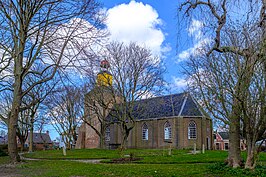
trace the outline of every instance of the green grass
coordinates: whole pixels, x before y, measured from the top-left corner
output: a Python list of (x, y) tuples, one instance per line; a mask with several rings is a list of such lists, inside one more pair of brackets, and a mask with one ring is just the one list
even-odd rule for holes
[[(40, 151), (24, 155), (27, 157), (44, 159), (37, 161), (27, 161), (17, 166), (17, 170), (24, 176), (51, 176), (55, 177), (82, 176), (152, 176), (198, 176), (216, 177), (245, 176), (266, 176), (266, 153), (261, 153), (258, 162), (258, 167), (256, 170), (252, 171), (240, 169), (233, 169), (226, 166), (223, 162), (227, 156), (227, 151), (208, 151), (204, 154), (188, 154), (189, 150), (173, 150), (171, 156), (168, 156), (168, 150), (148, 149), (128, 149), (122, 153), (117, 150), (85, 149), (81, 150), (71, 150), (67, 151), (67, 156), (63, 156), (62, 151), (55, 150), (47, 151)], [(123, 157), (127, 154), (133, 154), (133, 156), (142, 158), (142, 160), (127, 164), (116, 164), (110, 163), (96, 164), (92, 164), (70, 161), (72, 159), (106, 159), (105, 162), (111, 162), (108, 159)], [(0, 164), (7, 163), (8, 161), (8, 157), (0, 157)]]
[(67, 156), (63, 156), (62, 150), (38, 151), (37, 152), (24, 154), (24, 156), (29, 158), (48, 159), (52, 160), (54, 159), (58, 160), (59, 159), (110, 159), (124, 157), (122, 156), (132, 154), (136, 157), (144, 158), (138, 163), (168, 163), (166, 164), (173, 163), (204, 163), (217, 162), (223, 161), (227, 156), (227, 151), (208, 151), (204, 154), (198, 153), (200, 154), (189, 154), (189, 150), (172, 150), (172, 156), (168, 156), (168, 150), (158, 149), (128, 149), (122, 152), (117, 150), (92, 149), (81, 149), (79, 150), (67, 150)]
[[(164, 165), (158, 164), (90, 164), (80, 163), (68, 161), (39, 161), (37, 162), (30, 162), (26, 164), (21, 165), (22, 173), (29, 176), (56, 176), (60, 177), (69, 176), (126, 176), (201, 176), (207, 174), (207, 166), (200, 164), (196, 166), (195, 165), (187, 164), (173, 165), (175, 164), (162, 164)], [(35, 170), (40, 169), (42, 170)]]
[(227, 155), (227, 152), (223, 151), (206, 151), (205, 155), (201, 153), (197, 154), (193, 154), (189, 153), (186, 151), (182, 151), (174, 150), (171, 156), (166, 155), (148, 156), (144, 156), (144, 159), (138, 163), (158, 163), (171, 164), (178, 163), (176, 164), (189, 163), (207, 163), (218, 162), (222, 162), (226, 159)]
[(10, 161), (10, 160), (9, 156), (1, 156), (0, 159), (0, 165), (4, 164), (8, 164)]

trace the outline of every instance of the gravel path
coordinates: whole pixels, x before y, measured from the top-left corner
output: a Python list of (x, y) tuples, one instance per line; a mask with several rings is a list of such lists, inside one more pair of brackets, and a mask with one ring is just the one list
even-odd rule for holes
[[(95, 164), (100, 163), (100, 161), (104, 160), (102, 159), (78, 159), (80, 160), (72, 159), (64, 159), (62, 160), (70, 161), (74, 161), (78, 162), (87, 163)], [(20, 154), (21, 160), (35, 161), (42, 160), (49, 160), (47, 159), (42, 159), (28, 158), (22, 156), (22, 154)], [(60, 160), (59, 158), (58, 160)]]

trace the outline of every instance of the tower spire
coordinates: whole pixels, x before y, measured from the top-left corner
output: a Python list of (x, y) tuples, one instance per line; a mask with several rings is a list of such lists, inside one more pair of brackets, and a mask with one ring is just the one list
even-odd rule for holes
[(97, 75), (97, 86), (112, 86), (112, 74), (109, 72), (110, 64), (107, 60), (102, 60), (100, 63), (100, 71)]

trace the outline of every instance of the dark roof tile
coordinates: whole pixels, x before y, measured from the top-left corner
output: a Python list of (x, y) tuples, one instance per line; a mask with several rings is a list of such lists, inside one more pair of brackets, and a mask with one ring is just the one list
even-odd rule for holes
[(197, 104), (193, 99), (189, 93), (186, 101), (186, 104), (185, 104), (181, 114), (181, 116), (203, 116), (199, 108), (198, 109), (198, 105), (195, 104)]
[(220, 136), (221, 136), (223, 140), (228, 140), (229, 138), (229, 132), (218, 132)]
[[(202, 114), (192, 97), (189, 94), (185, 93), (178, 93), (180, 94), (175, 94), (158, 97), (155, 97), (147, 99), (136, 101), (133, 110), (133, 116), (134, 118), (139, 120), (152, 119), (168, 117), (177, 116), (202, 116)], [(110, 120), (111, 116), (109, 113), (108, 120), (109, 118)], [(181, 112), (181, 115), (178, 114)]]
[(52, 142), (49, 135), (45, 133), (33, 133), (33, 142), (36, 143), (41, 143), (39, 144), (47, 143), (50, 144), (48, 143), (52, 143)]

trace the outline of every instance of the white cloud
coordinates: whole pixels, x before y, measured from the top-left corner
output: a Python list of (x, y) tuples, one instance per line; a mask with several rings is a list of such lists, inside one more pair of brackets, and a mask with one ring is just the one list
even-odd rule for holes
[(186, 79), (177, 77), (173, 77), (173, 82), (174, 80), (173, 84), (176, 89), (185, 89), (188, 83), (188, 81)]
[(188, 58), (193, 56), (193, 57), (197, 56), (202, 55), (205, 53), (204, 47), (211, 43), (211, 39), (207, 37), (205, 37), (202, 33), (202, 28), (204, 27), (203, 22), (193, 19), (192, 20), (191, 24), (187, 30), (190, 37), (191, 36), (193, 38), (194, 44), (193, 46), (185, 50), (178, 54), (178, 58), (177, 61), (178, 62), (186, 61)]
[(201, 29), (203, 28), (203, 22), (202, 22), (198, 20), (192, 19), (192, 22), (189, 28), (188, 29), (189, 35), (192, 36), (193, 36), (198, 40), (202, 38), (202, 33)]
[(165, 40), (165, 35), (160, 27), (162, 27), (163, 23), (155, 9), (153, 9), (150, 5), (139, 2), (132, 1), (127, 4), (121, 4), (112, 8), (107, 11), (108, 15), (107, 23), (107, 27), (111, 34), (110, 39), (113, 40), (126, 43), (132, 42), (136, 42), (140, 45), (143, 45), (151, 49), (152, 53), (156, 55), (162, 55), (165, 51), (165, 50), (169, 51), (169, 47), (163, 46), (164, 38)]
[(181, 62), (186, 60), (190, 57), (193, 56), (195, 56), (193, 57), (202, 55), (206, 52), (205, 51), (204, 47), (208, 45), (211, 41), (209, 38), (204, 38), (197, 41), (197, 42), (194, 46), (188, 49), (183, 51), (179, 54), (178, 55), (178, 61), (176, 62)]
[(187, 79), (185, 79), (185, 78), (181, 76), (181, 77), (176, 76), (172, 76), (171, 79), (171, 81), (167, 87), (167, 90), (169, 90), (171, 94), (172, 93), (182, 92), (187, 89), (188, 83)]

